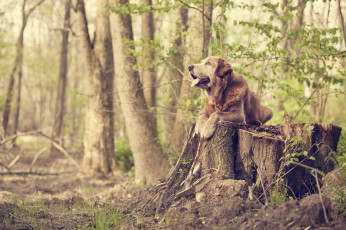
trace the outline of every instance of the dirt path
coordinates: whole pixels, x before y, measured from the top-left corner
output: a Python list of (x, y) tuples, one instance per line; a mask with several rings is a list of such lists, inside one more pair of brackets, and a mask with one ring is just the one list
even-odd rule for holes
[[(7, 172), (3, 167), (0, 176), (0, 229), (79, 229), (92, 228), (95, 221), (95, 217), (106, 210), (111, 210), (121, 204), (121, 199), (127, 196), (128, 186), (132, 179), (127, 177), (120, 176), (86, 175), (78, 170), (72, 163), (63, 156), (53, 159), (49, 157), (47, 151), (40, 156), (32, 166), (32, 163), (35, 156), (42, 146), (24, 149), (24, 154), (11, 170)], [(13, 150), (10, 152), (0, 152), (0, 163), (7, 165), (19, 154), (18, 150)], [(79, 164), (81, 160), (78, 155), (73, 155), (75, 159)], [(104, 217), (108, 215), (105, 212)]]

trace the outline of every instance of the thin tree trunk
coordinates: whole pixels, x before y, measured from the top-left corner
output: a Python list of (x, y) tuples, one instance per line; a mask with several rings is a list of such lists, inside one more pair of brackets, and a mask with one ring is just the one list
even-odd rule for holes
[(338, 0), (338, 11), (340, 19), (340, 20), (342, 31), (343, 38), (345, 47), (346, 47), (346, 31), (344, 17), (342, 11), (341, 4), (341, 0)]
[[(68, 43), (69, 35), (68, 28), (70, 28), (70, 8), (71, 0), (66, 0), (65, 5), (64, 29), (62, 32), (61, 55), (60, 53), (60, 64), (58, 84), (58, 89), (56, 101), (55, 114), (55, 118), (53, 127), (52, 138), (56, 140), (60, 143), (60, 138), (62, 134), (62, 129), (63, 121), (65, 110), (65, 99), (66, 91), (67, 77), (68, 65), (67, 61), (68, 53)], [(51, 145), (50, 151), (50, 155), (55, 155), (58, 151), (54, 145)]]
[(181, 49), (184, 42), (185, 37), (183, 34), (187, 29), (187, 22), (188, 10), (182, 7), (179, 11), (179, 16), (176, 23), (176, 30), (175, 34), (176, 38), (173, 43), (173, 47), (178, 48), (178, 51), (171, 54), (168, 60), (166, 75), (169, 81), (171, 81), (170, 87), (171, 91), (169, 95), (170, 100), (168, 104), (168, 112), (165, 116), (164, 121), (164, 125), (166, 136), (166, 140), (170, 141), (169, 140), (173, 131), (175, 120), (179, 96), (183, 78), (180, 71), (184, 72), (184, 66), (183, 61), (185, 52)]
[(84, 0), (77, 0), (77, 21), (80, 32), (81, 43), (85, 58), (88, 78), (88, 94), (85, 123), (83, 167), (85, 171), (99, 171), (105, 173), (111, 173), (117, 169), (116, 164), (116, 160), (114, 150), (114, 130), (113, 107), (113, 83), (114, 69), (113, 62), (112, 43), (110, 31), (109, 11), (106, 7), (108, 0), (101, 0), (97, 2), (96, 36), (95, 41), (93, 46), (90, 40), (84, 4)]
[[(114, 59), (114, 65), (117, 67), (116, 72), (116, 86), (120, 92), (119, 96), (125, 120), (126, 128), (129, 139), (130, 147), (133, 155), (135, 168), (135, 179), (136, 183), (140, 184), (144, 183), (151, 184), (161, 177), (165, 176), (170, 168), (168, 161), (162, 152), (161, 146), (158, 142), (156, 129), (152, 129), (154, 120), (152, 113), (148, 113), (148, 108), (146, 104), (138, 72), (132, 68), (136, 63), (136, 59), (128, 53), (128, 49), (134, 49), (126, 41), (133, 41), (132, 20), (130, 14), (112, 14), (111, 17), (114, 54), (118, 57)], [(128, 0), (118, 0), (119, 4), (127, 4)]]
[[(25, 8), (27, 0), (24, 0), (22, 6), (22, 24), (19, 36), (17, 43), (17, 49), (15, 61), (13, 69), (10, 76), (10, 80), (6, 95), (5, 104), (5, 110), (3, 116), (3, 126), (5, 135), (9, 134), (8, 128), (11, 110), (12, 104), (13, 91), (15, 82), (15, 76), (18, 72), (18, 83), (16, 103), (17, 103), (16, 108), (16, 112), (14, 116), (14, 120), (12, 128), (12, 134), (16, 134), (18, 127), (19, 118), (20, 112), (21, 90), (22, 71), (23, 61), (24, 32), (28, 21), (31, 14), (35, 8), (42, 4), (46, 0), (41, 0), (38, 2), (31, 8), (25, 13)], [(13, 139), (13, 143), (14, 143), (16, 139)]]
[[(154, 18), (152, 12), (148, 12), (143, 14), (142, 15), (142, 37), (144, 38), (143, 51), (142, 56), (143, 54), (143, 64), (147, 69), (144, 70), (142, 74), (143, 91), (146, 102), (149, 108), (154, 107), (156, 102), (156, 90), (155, 86), (156, 80), (154, 67), (149, 68), (151, 63), (154, 58), (154, 53), (150, 45), (150, 41), (154, 40)], [(141, 0), (141, 3), (147, 6), (152, 6), (152, 0)]]
[[(296, 24), (294, 29), (297, 30), (301, 29), (302, 26), (304, 21), (304, 13), (306, 5), (307, 0), (298, 0), (298, 5), (297, 14), (298, 16)], [(301, 42), (301, 40), (299, 36), (298, 35), (297, 39), (291, 39), (290, 43), (290, 47), (291, 47), (295, 44), (300, 44)], [(296, 49), (296, 54), (298, 54), (300, 53), (300, 49)]]
[(13, 91), (15, 80), (15, 75), (17, 70), (18, 62), (18, 56), (19, 54), (17, 49), (17, 57), (13, 68), (11, 73), (10, 78), (9, 84), (7, 90), (5, 102), (3, 118), (3, 126), (4, 134), (6, 137), (9, 133), (8, 127), (11, 109), (12, 99)]
[[(20, 36), (18, 42), (18, 68), (17, 66), (18, 79), (17, 90), (16, 107), (13, 124), (12, 129), (12, 133), (15, 134), (17, 133), (19, 120), (20, 113), (21, 93), (22, 79), (23, 61), (23, 57), (24, 37), (24, 31), (27, 23), (27, 19), (25, 13), (25, 2), (27, 1), (24, 1), (22, 11), (23, 16), (22, 19), (22, 26)], [(16, 139), (16, 138), (11, 142), (15, 143)]]
[[(201, 12), (194, 9), (189, 9), (188, 21), (189, 25), (187, 41), (187, 50), (184, 61), (184, 65), (185, 67), (195, 62), (195, 58), (204, 58), (208, 56), (207, 50), (208, 43), (210, 39), (210, 29), (211, 23)], [(186, 110), (190, 110), (194, 108), (189, 107), (187, 108), (178, 108), (176, 116), (175, 121), (173, 132), (171, 137), (170, 144), (176, 156), (178, 156), (182, 150), (186, 137), (186, 135), (191, 124), (188, 120), (188, 113), (186, 113)], [(179, 100), (177, 104), (184, 105), (188, 99), (189, 100), (196, 98), (190, 86), (190, 82), (183, 79)], [(211, 20), (213, 0), (209, 4), (205, 4), (203, 12), (205, 16), (206, 14)], [(187, 79), (191, 78), (187, 68), (185, 68), (184, 74)], [(201, 21), (204, 21), (204, 28), (202, 25)]]

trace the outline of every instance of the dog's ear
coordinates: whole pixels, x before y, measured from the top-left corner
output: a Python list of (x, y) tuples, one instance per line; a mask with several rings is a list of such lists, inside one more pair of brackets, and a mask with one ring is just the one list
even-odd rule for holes
[(225, 59), (221, 58), (218, 59), (218, 64), (215, 71), (215, 76), (220, 77), (218, 78), (222, 78), (229, 74), (231, 74), (233, 70), (231, 66)]

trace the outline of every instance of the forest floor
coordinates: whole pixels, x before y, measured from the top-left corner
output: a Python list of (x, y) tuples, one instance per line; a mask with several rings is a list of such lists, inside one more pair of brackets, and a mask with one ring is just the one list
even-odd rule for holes
[[(38, 157), (33, 165), (33, 161), (38, 151), (46, 146), (38, 145), (23, 145), (24, 153), (15, 165), (6, 175), (3, 167), (0, 176), (0, 229), (271, 229), (343, 229), (346, 224), (346, 219), (339, 216), (330, 210), (331, 205), (329, 199), (323, 198), (328, 211), (335, 214), (328, 215), (329, 221), (325, 221), (319, 196), (315, 194), (307, 197), (299, 201), (295, 200), (286, 202), (282, 204), (263, 205), (258, 202), (251, 201), (238, 197), (216, 196), (198, 203), (194, 197), (184, 198), (174, 206), (168, 209), (163, 217), (141, 208), (152, 196), (152, 190), (133, 185), (133, 178), (122, 175), (115, 176), (93, 175), (87, 175), (83, 173), (69, 160), (63, 156), (53, 159), (49, 157), (47, 151)], [(7, 166), (15, 157), (19, 151), (0, 152), (0, 162)], [(77, 162), (81, 163), (81, 155), (71, 155)], [(30, 174), (25, 172), (35, 172)]]

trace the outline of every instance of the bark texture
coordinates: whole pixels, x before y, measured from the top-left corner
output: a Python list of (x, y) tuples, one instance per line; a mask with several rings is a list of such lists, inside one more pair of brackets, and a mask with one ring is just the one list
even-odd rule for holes
[[(209, 43), (210, 37), (210, 31), (211, 21), (208, 20), (211, 19), (212, 5), (213, 0), (207, 4), (198, 5), (202, 12), (194, 9), (190, 9), (188, 15), (188, 25), (189, 27), (187, 32), (188, 34), (186, 43), (187, 49), (184, 61), (184, 67), (196, 62), (195, 58), (204, 58), (208, 56), (208, 51), (207, 47)], [(188, 115), (187, 110), (194, 108), (186, 108), (178, 107), (173, 130), (170, 142), (170, 144), (175, 154), (178, 156), (181, 151), (189, 128), (191, 124), (188, 120)], [(197, 98), (190, 86), (190, 81), (185, 80), (191, 78), (189, 72), (186, 67), (184, 70), (184, 75), (186, 79), (183, 79), (178, 102), (178, 105), (183, 106), (185, 105), (187, 100)]]
[(109, 10), (105, 7), (109, 0), (101, 0), (97, 2), (97, 12), (95, 40), (93, 45), (89, 35), (84, 3), (84, 0), (77, 0), (77, 21), (80, 32), (80, 36), (83, 53), (85, 58), (88, 78), (88, 88), (87, 92), (88, 96), (87, 100), (85, 124), (83, 166), (86, 171), (99, 171), (105, 173), (110, 173), (116, 170), (116, 160), (114, 150), (114, 130), (113, 107), (113, 81), (114, 73), (112, 45), (109, 16)]
[[(155, 187), (151, 188), (155, 195), (144, 208), (151, 209), (156, 209), (156, 214), (173, 204), (178, 204), (181, 197), (194, 196), (198, 202), (210, 196), (217, 196), (221, 192), (230, 196), (237, 195), (244, 197), (252, 197), (254, 191), (259, 199), (263, 199), (274, 185), (281, 185), (285, 188), (289, 188), (288, 193), (297, 197), (302, 197), (317, 191), (316, 180), (310, 173), (306, 166), (317, 169), (325, 173), (332, 171), (336, 162), (333, 154), (337, 149), (337, 145), (341, 132), (341, 128), (328, 124), (291, 124), (272, 126), (254, 126), (224, 122), (220, 122), (214, 135), (208, 140), (201, 139), (191, 130), (181, 155), (176, 165), (171, 171), (168, 177)], [(308, 153), (307, 157), (299, 157), (300, 163), (286, 165), (287, 161), (280, 159), (289, 153), (289, 149), (285, 151), (285, 147), (293, 137), (300, 137), (307, 141), (302, 146)], [(313, 126), (311, 134), (302, 127)], [(308, 156), (314, 156), (317, 160), (309, 160)]]
[[(52, 137), (54, 139), (59, 143), (61, 143), (62, 128), (64, 115), (65, 111), (65, 100), (66, 90), (67, 78), (68, 66), (67, 62), (68, 56), (68, 44), (69, 34), (68, 30), (70, 27), (70, 8), (71, 0), (66, 0), (65, 5), (64, 29), (61, 33), (62, 33), (62, 39), (60, 55), (60, 66), (59, 70), (58, 89), (56, 101), (55, 112), (54, 122), (53, 126)], [(53, 156), (57, 154), (59, 150), (58, 150), (51, 144), (50, 151), (50, 155)]]
[[(143, 87), (140, 81), (138, 72), (131, 68), (136, 64), (136, 59), (129, 54), (128, 50), (135, 48), (125, 41), (133, 40), (132, 22), (130, 14), (111, 14), (112, 28), (112, 32), (114, 52), (115, 56), (120, 58), (114, 58), (114, 64), (116, 67), (116, 83), (119, 93), (119, 97), (125, 120), (126, 128), (129, 139), (130, 147), (133, 155), (135, 168), (135, 177), (136, 183), (142, 183), (151, 184), (160, 178), (166, 175), (170, 167), (167, 158), (163, 155), (162, 150), (158, 141), (157, 133), (156, 129), (152, 129), (155, 119), (149, 111), (144, 98)], [(129, 2), (126, 0), (122, 0), (118, 3), (125, 4)]]

